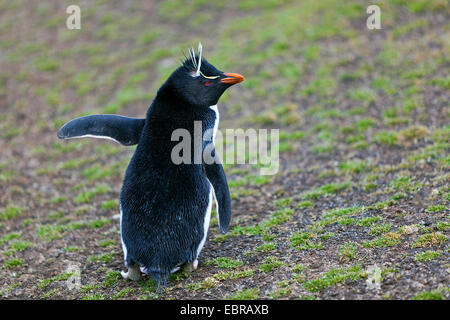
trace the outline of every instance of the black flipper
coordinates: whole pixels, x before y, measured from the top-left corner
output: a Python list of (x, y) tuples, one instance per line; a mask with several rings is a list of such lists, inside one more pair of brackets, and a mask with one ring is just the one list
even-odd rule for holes
[(110, 115), (93, 115), (77, 118), (66, 123), (57, 133), (58, 138), (63, 139), (89, 137), (111, 139), (123, 145), (130, 146), (138, 143), (141, 133), (145, 123), (145, 119), (132, 118), (116, 115)]
[(205, 169), (208, 179), (212, 185), (214, 189), (217, 211), (218, 209), (219, 223), (220, 231), (224, 234), (227, 232), (231, 218), (231, 203), (229, 190), (225, 173), (222, 165), (216, 158), (216, 162), (212, 164), (204, 164)]

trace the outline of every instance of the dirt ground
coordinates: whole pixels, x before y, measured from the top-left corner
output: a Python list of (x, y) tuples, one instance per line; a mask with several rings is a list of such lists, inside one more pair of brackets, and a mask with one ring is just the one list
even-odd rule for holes
[[(444, 0), (408, 0), (376, 1), (381, 10), (381, 30), (367, 30), (367, 2), (327, 0), (166, 1), (24, 1), (0, 1), (0, 298), (5, 299), (442, 299), (449, 300), (449, 230), (450, 44), (449, 3)], [(121, 279), (120, 272), (124, 267), (119, 234), (118, 199), (124, 173), (134, 150), (109, 141), (81, 139), (61, 142), (55, 135), (62, 124), (80, 115), (106, 113), (143, 117), (159, 86), (177, 66), (187, 48), (202, 41), (206, 58), (220, 70), (244, 74), (246, 81), (230, 89), (218, 103), (221, 116), (220, 131), (229, 128), (280, 129), (280, 168), (276, 175), (261, 176), (259, 165), (225, 165), (232, 198), (232, 220), (228, 234), (221, 235), (214, 216), (197, 272), (177, 272), (171, 276), (164, 293), (157, 294), (154, 280), (132, 282)], [(68, 30), (66, 8), (73, 3), (81, 7), (81, 30)]]

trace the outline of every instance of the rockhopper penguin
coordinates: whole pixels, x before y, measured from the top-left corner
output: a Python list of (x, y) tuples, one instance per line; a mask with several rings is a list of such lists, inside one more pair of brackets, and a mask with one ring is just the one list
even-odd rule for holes
[[(125, 265), (129, 270), (121, 274), (125, 279), (137, 280), (141, 278), (141, 272), (154, 277), (158, 283), (165, 282), (168, 276), (185, 264), (191, 269), (196, 269), (199, 255), (205, 242), (209, 225), (213, 198), (215, 198), (221, 232), (226, 233), (229, 225), (231, 212), (229, 191), (223, 167), (219, 161), (194, 161), (203, 158), (203, 151), (209, 147), (211, 156), (216, 157), (213, 143), (219, 120), (217, 104), (220, 97), (227, 88), (244, 80), (242, 75), (234, 73), (225, 73), (217, 69), (202, 57), (202, 47), (199, 43), (198, 54), (191, 48), (187, 59), (171, 75), (161, 87), (149, 108), (145, 119), (132, 118), (115, 115), (93, 115), (74, 119), (63, 126), (57, 134), (60, 139), (90, 137), (111, 139), (123, 145), (138, 145), (127, 169), (120, 195), (120, 221), (121, 237)], [(173, 141), (172, 134), (177, 129), (187, 130), (192, 138), (189, 143), (192, 147), (182, 151), (191, 149), (190, 160), (175, 164), (172, 158), (172, 150), (180, 141)], [(202, 135), (208, 130), (212, 132), (212, 137), (203, 140), (199, 147), (194, 144), (194, 122), (201, 123)]]

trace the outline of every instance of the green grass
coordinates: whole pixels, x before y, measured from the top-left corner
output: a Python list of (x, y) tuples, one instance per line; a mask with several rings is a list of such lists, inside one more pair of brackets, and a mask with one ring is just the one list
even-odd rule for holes
[(380, 131), (374, 135), (374, 141), (377, 143), (384, 145), (390, 146), (394, 146), (397, 142), (397, 135), (395, 132), (385, 131)]
[(5, 268), (10, 269), (11, 269), (22, 266), (24, 265), (24, 261), (22, 259), (18, 258), (11, 258), (13, 259), (6, 260), (3, 264)]
[(119, 207), (119, 203), (117, 199), (113, 199), (115, 200), (108, 200), (101, 203), (101, 208), (105, 210), (118, 210)]
[(0, 211), (0, 220), (10, 220), (15, 218), (19, 216), (24, 210), (23, 208), (17, 206), (11, 205)]
[(98, 195), (107, 193), (111, 191), (111, 187), (109, 185), (105, 184), (97, 184), (95, 187), (89, 190), (79, 193), (74, 199), (75, 204), (90, 203), (95, 196)]
[(293, 210), (288, 208), (286, 208), (278, 210), (271, 214), (270, 218), (262, 223), (261, 225), (265, 228), (270, 228), (284, 223), (290, 220), (290, 219), (294, 212)]
[(315, 144), (314, 146), (310, 147), (310, 151), (313, 153), (318, 154), (326, 154), (331, 152), (334, 148), (334, 144), (330, 142), (324, 142), (326, 143)]
[(303, 201), (297, 204), (297, 208), (299, 208), (303, 209), (308, 208), (314, 206), (314, 202), (310, 201)]
[(75, 246), (71, 246), (61, 249), (64, 251), (71, 252), (75, 252), (83, 250), (82, 248)]
[(54, 220), (54, 219), (58, 219), (64, 217), (65, 213), (64, 211), (54, 211), (47, 214), (47, 218)]
[(12, 232), (8, 234), (1, 237), (0, 240), (0, 245), (4, 245), (3, 244), (14, 239), (17, 239), (21, 237), (21, 233), (16, 232)]
[(220, 281), (233, 280), (235, 280), (243, 278), (248, 278), (253, 276), (255, 272), (252, 270), (244, 270), (240, 271), (236, 270), (232, 270), (230, 271), (221, 271), (215, 274), (214, 278)]
[(14, 252), (19, 251), (19, 252), (24, 251), (31, 247), (35, 246), (36, 245), (28, 241), (14, 241), (16, 242), (12, 242), (9, 247), (14, 251)]
[(375, 100), (375, 95), (371, 90), (365, 89), (353, 89), (349, 91), (349, 95), (351, 99), (358, 101), (365, 102), (370, 102)]
[(422, 185), (421, 183), (417, 183), (412, 177), (408, 176), (404, 176), (400, 175), (400, 176), (395, 177), (391, 182), (389, 186), (395, 191), (406, 192), (414, 192), (418, 190), (419, 190)]
[(131, 294), (135, 292), (135, 289), (133, 288), (124, 288), (114, 293), (114, 294), (111, 298), (114, 300), (116, 300), (124, 298), (131, 295)]
[(254, 248), (256, 249), (253, 250), (263, 252), (268, 252), (274, 250), (276, 247), (275, 243), (271, 242), (268, 242)]
[(205, 262), (205, 265), (215, 265), (220, 268), (229, 269), (235, 269), (243, 265), (244, 264), (241, 260), (233, 259), (225, 257), (219, 257)]
[(357, 254), (358, 246), (356, 243), (345, 243), (339, 247), (338, 254), (338, 256), (340, 261), (345, 263), (351, 261), (355, 259)]
[(428, 251), (417, 253), (414, 258), (416, 261), (421, 262), (429, 262), (434, 259), (438, 258), (442, 253), (442, 251), (436, 251), (428, 250)]
[(442, 232), (447, 231), (450, 229), (450, 223), (448, 222), (441, 221), (436, 223), (435, 227), (437, 230)]
[(392, 224), (390, 223), (384, 223), (382, 224), (376, 224), (372, 225), (370, 229), (369, 234), (373, 236), (377, 236), (388, 232), (392, 229)]
[(274, 204), (277, 206), (281, 208), (285, 207), (290, 206), (293, 200), (292, 196), (287, 198), (274, 200)]
[(412, 299), (413, 300), (443, 300), (443, 296), (444, 292), (450, 290), (447, 288), (443, 288), (441, 289), (437, 289), (420, 293), (415, 295)]
[(260, 265), (259, 270), (263, 272), (269, 272), (285, 264), (278, 258), (274, 256), (270, 256), (265, 258), (264, 263)]
[(432, 213), (437, 213), (442, 212), (447, 209), (445, 205), (437, 205), (435, 206), (429, 206), (426, 210), (427, 212)]
[(245, 289), (235, 293), (227, 296), (226, 299), (231, 300), (254, 300), (259, 298), (259, 290), (255, 288), (250, 288), (252, 289)]
[(48, 288), (49, 286), (55, 282), (60, 281), (65, 281), (67, 280), (74, 275), (77, 275), (77, 273), (73, 272), (66, 272), (49, 278), (43, 279), (38, 280), (36, 284), (39, 289), (44, 290)]
[(75, 158), (77, 159), (72, 159), (68, 160), (61, 164), (61, 168), (66, 170), (77, 169), (79, 168), (90, 161), (90, 159), (82, 158), (79, 159)]
[(115, 165), (111, 167), (107, 167), (105, 168), (99, 164), (95, 164), (91, 167), (83, 170), (82, 175), (90, 181), (96, 181), (100, 180), (104, 178), (110, 177), (118, 174), (117, 166)]
[(290, 246), (298, 250), (317, 250), (322, 249), (324, 248), (321, 242), (317, 242), (315, 238), (311, 233), (305, 232), (297, 232), (292, 235), (289, 240), (290, 240)]
[(280, 209), (271, 214), (268, 218), (255, 225), (245, 226), (236, 225), (228, 234), (224, 235), (218, 235), (213, 241), (222, 241), (225, 239), (242, 235), (251, 236), (262, 236), (265, 241), (271, 241), (274, 239), (270, 234), (272, 229), (280, 225), (289, 221), (292, 217), (294, 213), (294, 210), (289, 208), (283, 208), (285, 209)]
[(185, 289), (186, 288), (193, 291), (197, 291), (201, 290), (202, 291), (211, 289), (215, 287), (219, 284), (219, 281), (214, 277), (209, 277), (199, 282), (194, 282), (188, 283), (185, 285)]
[(120, 271), (110, 271), (106, 274), (105, 279), (102, 283), (102, 286), (105, 287), (112, 287), (118, 283), (122, 278), (121, 277)]
[(431, 232), (433, 233), (428, 233), (419, 237), (413, 246), (416, 247), (432, 247), (442, 245), (448, 241), (448, 237), (439, 232)]
[(49, 203), (54, 204), (60, 204), (66, 201), (67, 201), (68, 198), (66, 197), (60, 196), (56, 196), (49, 200)]
[(113, 240), (109, 239), (104, 239), (106, 240), (102, 240), (98, 245), (101, 247), (106, 247), (104, 248), (115, 245), (117, 243)]
[(335, 285), (339, 283), (343, 283), (347, 281), (356, 281), (365, 279), (366, 275), (365, 273), (359, 265), (357, 265), (347, 268), (333, 268), (326, 272), (321, 276), (317, 278), (312, 280), (306, 281), (303, 285), (305, 289), (311, 292), (319, 292), (325, 289)]
[(104, 253), (106, 254), (102, 254), (91, 256), (88, 259), (88, 261), (93, 262), (109, 262), (113, 260), (115, 256), (115, 253)]
[(111, 223), (111, 219), (101, 218), (96, 220), (95, 220), (88, 223), (88, 227), (91, 228), (97, 229), (98, 228), (102, 228), (102, 227)]
[(338, 192), (346, 189), (351, 186), (351, 182), (346, 182), (342, 183), (332, 183), (324, 185), (310, 191), (305, 192), (301, 194), (301, 198), (305, 200), (317, 200), (326, 195), (332, 194), (336, 194)]
[(359, 161), (351, 160), (350, 161), (339, 163), (339, 167), (342, 172), (347, 172), (355, 174), (358, 174), (370, 171), (371, 167), (370, 165), (363, 161)]
[(38, 237), (43, 239), (48, 242), (49, 242), (53, 240), (61, 238), (63, 235), (63, 231), (66, 229), (62, 226), (58, 225), (41, 225), (36, 227), (36, 233)]
[(362, 244), (363, 247), (370, 248), (375, 248), (388, 247), (395, 246), (401, 243), (401, 235), (397, 233), (391, 232), (392, 233), (387, 233), (382, 236), (369, 241), (364, 241)]
[(383, 219), (379, 216), (373, 216), (371, 217), (366, 217), (359, 220), (356, 223), (357, 226), (368, 227)]
[(138, 40), (141, 45), (147, 45), (154, 41), (161, 35), (162, 31), (158, 29), (155, 30), (147, 31), (141, 33), (139, 36)]
[(38, 71), (44, 71), (48, 72), (57, 70), (59, 68), (59, 64), (56, 59), (52, 59), (49, 57), (41, 57), (34, 60), (34, 64)]
[(106, 295), (98, 293), (93, 293), (95, 294), (88, 294), (82, 297), (81, 300), (104, 300), (106, 299)]

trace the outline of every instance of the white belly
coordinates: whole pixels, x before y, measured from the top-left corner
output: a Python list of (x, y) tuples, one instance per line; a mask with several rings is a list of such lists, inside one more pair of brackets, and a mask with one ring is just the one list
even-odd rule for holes
[(203, 237), (197, 249), (197, 257), (198, 257), (203, 247), (206, 240), (209, 227), (210, 223), (211, 213), (212, 208), (213, 190), (212, 186), (210, 186), (209, 199), (208, 206), (207, 206), (204, 218), (204, 226), (203, 224), (204, 232)]
[(127, 249), (125, 244), (123, 240), (122, 229), (123, 231), (122, 224), (122, 218), (123, 214), (121, 204), (120, 205), (120, 229), (121, 237), (122, 249), (123, 249), (125, 265), (128, 263), (126, 263), (127, 255)]
[[(213, 199), (213, 195), (215, 199), (214, 187), (210, 184), (209, 200), (204, 219), (204, 234), (202, 239), (197, 249), (197, 259), (203, 247), (206, 240), (209, 227), (210, 223), (211, 214)], [(213, 136), (212, 143), (214, 144), (215, 139), (218, 128), (219, 122), (219, 113), (217, 107), (217, 105), (213, 105), (213, 106), (208, 107), (215, 112), (216, 116), (216, 117), (213, 130)], [(216, 206), (217, 208), (217, 203)]]

